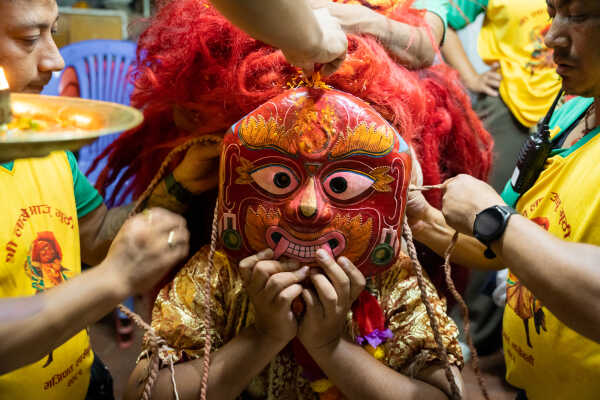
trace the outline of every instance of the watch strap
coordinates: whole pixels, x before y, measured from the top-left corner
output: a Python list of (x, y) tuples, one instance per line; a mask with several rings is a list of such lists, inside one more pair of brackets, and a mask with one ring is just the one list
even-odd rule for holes
[(486, 248), (484, 252), (484, 256), (489, 259), (492, 259), (496, 257), (496, 255), (490, 247), (490, 244), (494, 241), (500, 238), (503, 234), (506, 228), (508, 221), (513, 214), (517, 214), (518, 212), (510, 206), (504, 205), (497, 205), (486, 208), (476, 215), (476, 221), (478, 216), (484, 213), (489, 213), (493, 208), (493, 211), (498, 212), (501, 216), (502, 220), (500, 225), (494, 234), (492, 238), (488, 239), (484, 239), (481, 235), (478, 234), (476, 229), (477, 223), (474, 223), (473, 231), (476, 238), (486, 246)]
[(187, 204), (192, 200), (193, 194), (185, 188), (178, 182), (175, 179), (171, 171), (164, 179), (167, 191), (170, 194), (179, 202), (183, 204)]

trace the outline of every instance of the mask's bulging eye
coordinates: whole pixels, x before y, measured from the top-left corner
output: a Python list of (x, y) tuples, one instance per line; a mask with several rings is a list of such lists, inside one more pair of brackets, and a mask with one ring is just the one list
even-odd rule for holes
[(275, 195), (285, 195), (290, 193), (296, 189), (299, 184), (299, 180), (295, 175), (292, 170), (285, 166), (276, 164), (272, 164), (260, 167), (251, 172), (250, 175), (254, 182), (265, 191)]
[(341, 177), (342, 176), (338, 176), (330, 180), (329, 185), (330, 188), (334, 193), (339, 194), (343, 193), (347, 190), (348, 184), (345, 178)]
[(291, 183), (291, 179), (289, 174), (285, 172), (279, 172), (274, 175), (273, 183), (279, 188), (282, 189), (289, 187)]
[(375, 181), (373, 178), (366, 174), (359, 171), (349, 170), (337, 170), (327, 176), (323, 183), (323, 187), (328, 196), (334, 199), (344, 201), (350, 200), (360, 195), (370, 188)]

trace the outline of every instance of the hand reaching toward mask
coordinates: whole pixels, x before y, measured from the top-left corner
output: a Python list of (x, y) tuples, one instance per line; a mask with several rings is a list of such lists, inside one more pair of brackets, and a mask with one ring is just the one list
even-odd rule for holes
[(328, 76), (337, 70), (345, 59), (348, 44), (345, 32), (341, 28), (338, 20), (330, 15), (326, 7), (313, 10), (313, 12), (322, 32), (322, 39), (318, 47), (313, 54), (305, 54), (296, 52), (290, 49), (282, 48), (282, 52), (290, 64), (301, 68), (306, 76), (312, 76), (315, 69), (315, 64), (323, 64), (320, 73), (324, 76)]
[(164, 209), (152, 208), (127, 220), (123, 225), (113, 241), (103, 264), (111, 269), (110, 275), (116, 278), (116, 282), (126, 295), (134, 293), (144, 294), (155, 285), (179, 262), (188, 254), (189, 246), (189, 233), (187, 229), (185, 219), (178, 215)]
[(473, 236), (473, 225), (477, 214), (487, 208), (496, 205), (505, 205), (504, 201), (491, 186), (469, 175), (462, 174), (444, 181), (445, 186), (443, 199), (442, 212), (447, 224), (454, 229), (461, 233)]
[(359, 34), (364, 33), (370, 33), (366, 28), (367, 26), (375, 21), (381, 21), (384, 19), (381, 15), (367, 7), (357, 4), (351, 4), (337, 3), (330, 0), (311, 0), (311, 7), (314, 9), (325, 8), (329, 11), (330, 15), (338, 20), (343, 30), (347, 33)]

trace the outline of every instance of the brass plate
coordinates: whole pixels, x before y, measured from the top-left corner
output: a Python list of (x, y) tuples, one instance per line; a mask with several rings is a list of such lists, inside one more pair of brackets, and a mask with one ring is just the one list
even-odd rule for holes
[(142, 113), (134, 108), (114, 103), (70, 97), (37, 95), (32, 94), (12, 93), (11, 98), (11, 107), (14, 115), (39, 115), (53, 119), (58, 118), (63, 121), (68, 121), (70, 128), (51, 128), (39, 130), (9, 130), (0, 128), (0, 164), (18, 158), (41, 157), (57, 150), (76, 150), (92, 142), (101, 136), (124, 131), (137, 126), (143, 121)]

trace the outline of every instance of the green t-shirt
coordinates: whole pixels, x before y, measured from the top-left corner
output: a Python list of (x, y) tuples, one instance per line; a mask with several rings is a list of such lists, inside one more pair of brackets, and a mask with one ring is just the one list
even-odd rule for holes
[(485, 11), (488, 4), (488, 0), (453, 0), (453, 4), (449, 6), (447, 17), (447, 22), (450, 27), (456, 30), (460, 30), (476, 19), (478, 15)]
[(423, 9), (433, 13), (439, 16), (442, 20), (446, 29), (448, 22), (447, 18), (451, 7), (449, 0), (417, 0), (413, 3), (412, 7), (416, 9)]
[[(92, 185), (83, 173), (79, 169), (76, 159), (72, 152), (66, 150), (67, 157), (71, 168), (73, 179), (73, 185), (76, 203), (77, 213), (78, 218), (82, 218), (89, 213), (94, 210), (102, 204), (103, 200), (96, 189)], [(0, 163), (0, 166), (10, 171), (12, 171), (14, 164), (14, 160), (7, 163)]]

